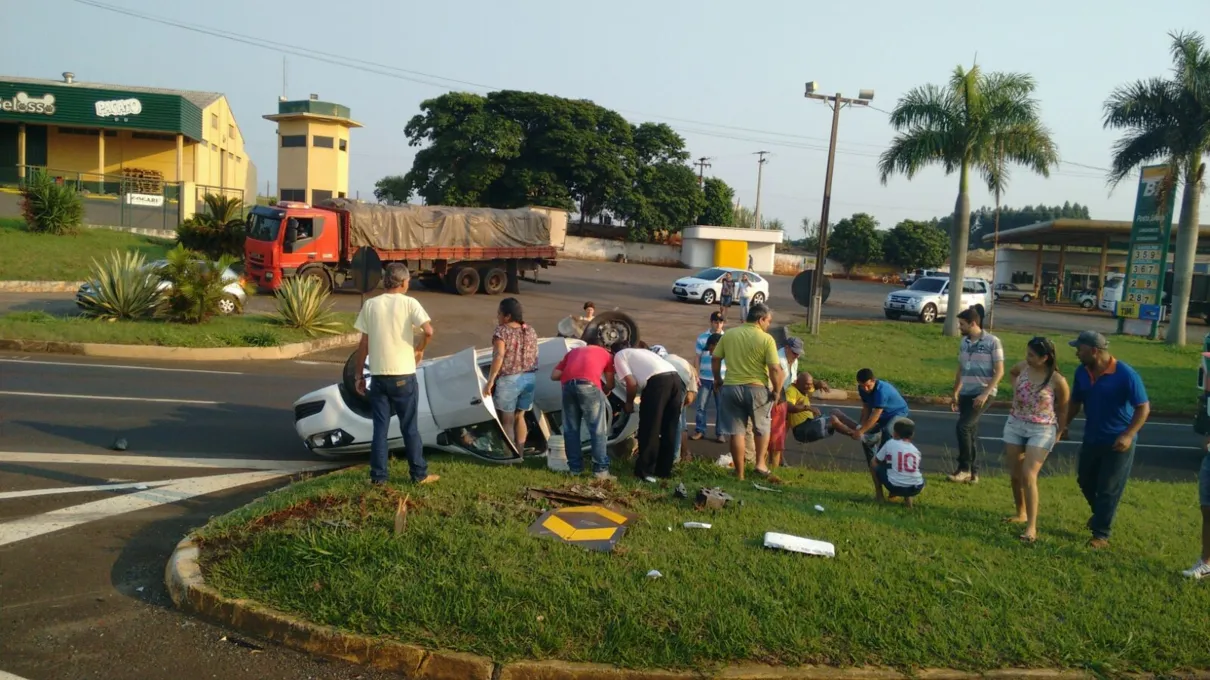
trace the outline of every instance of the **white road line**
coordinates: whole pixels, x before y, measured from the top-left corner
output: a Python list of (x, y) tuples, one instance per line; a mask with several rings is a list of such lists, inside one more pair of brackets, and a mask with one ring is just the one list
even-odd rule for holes
[[(1191, 427), (1191, 423), (1172, 422), (1154, 421), (1148, 420), (1145, 427), (1163, 426), (1170, 427)], [(914, 409), (910, 409), (913, 414), (919, 413), (955, 416), (957, 416), (957, 413), (949, 410), (936, 410)], [(823, 401), (822, 404), (815, 404), (822, 406), (860, 411), (862, 406), (858, 405), (838, 404), (834, 405)], [(1007, 418), (1009, 414), (1002, 412), (987, 412), (981, 418), (988, 418), (992, 417), (999, 418)], [(1072, 422), (1083, 422), (1086, 418), (1078, 417)]]
[(0, 524), (0, 547), (9, 544), (61, 530), (131, 512), (182, 501), (231, 488), (262, 482), (285, 476), (285, 472), (249, 472), (178, 480), (165, 486), (52, 511)]
[(0, 670), (0, 680), (26, 680), (26, 679), (16, 675)]
[(0, 492), (0, 500), (81, 492), (110, 491), (142, 487), (147, 488), (159, 487), (173, 483), (173, 480), (162, 480), (164, 481), (119, 483), (88, 486), (54, 488), (7, 492)]
[(117, 401), (149, 403), (165, 403), (189, 405), (219, 405), (224, 402), (215, 401), (155, 398), (129, 397), (97, 395), (58, 394), (50, 393), (11, 391), (0, 391), (0, 396), (6, 396), (63, 399), (88, 400)]
[(0, 359), (0, 363), (9, 363), (72, 367), (77, 368), (97, 368), (167, 372), (194, 373), (224, 375), (245, 375), (241, 372), (221, 371), (214, 370), (193, 369), (124, 365), (100, 364), (81, 362), (60, 362), (22, 359)]
[(313, 461), (272, 460), (250, 459), (162, 457), (151, 456), (90, 454), (66, 454), (0, 451), (0, 463), (16, 463), (129, 466), (259, 470), (291, 473), (334, 469), (345, 466), (338, 463), (324, 463)]
[[(1203, 452), (1203, 448), (1195, 447), (1167, 445), (1149, 444), (1139, 442), (1136, 448), (1152, 448), (1157, 449), (1180, 450)], [(1056, 443), (1059, 445), (1080, 445), (1082, 442), (1076, 441), (1065, 440)], [(993, 441), (1004, 441), (999, 437), (979, 437), (980, 440)]]

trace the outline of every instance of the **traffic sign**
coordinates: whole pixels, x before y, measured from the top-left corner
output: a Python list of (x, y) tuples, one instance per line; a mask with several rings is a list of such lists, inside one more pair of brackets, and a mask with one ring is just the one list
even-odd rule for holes
[(550, 537), (587, 549), (605, 552), (611, 551), (631, 523), (637, 518), (633, 515), (594, 505), (563, 508), (545, 513), (528, 529), (531, 535)]
[(374, 290), (380, 283), (382, 276), (382, 263), (376, 249), (364, 245), (355, 253), (351, 263), (351, 276), (355, 289), (364, 294)]

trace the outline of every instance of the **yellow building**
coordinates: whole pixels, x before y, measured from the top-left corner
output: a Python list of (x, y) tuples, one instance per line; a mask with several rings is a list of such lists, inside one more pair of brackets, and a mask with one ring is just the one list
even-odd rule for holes
[(66, 181), (77, 181), (87, 192), (105, 194), (157, 194), (171, 201), (181, 196), (198, 199), (208, 193), (230, 195), (252, 203), (256, 194), (256, 171), (245, 150), (243, 137), (226, 97), (219, 93), (79, 82), (69, 72), (60, 80), (0, 76), (0, 184), (18, 181), (32, 168), (41, 168)]
[(329, 199), (347, 197), (349, 169), (349, 131), (363, 125), (351, 119), (350, 109), (342, 105), (320, 101), (317, 95), (311, 95), (310, 100), (292, 101), (279, 101), (278, 113), (263, 117), (278, 124), (278, 199), (284, 201), (297, 201), (313, 204)]

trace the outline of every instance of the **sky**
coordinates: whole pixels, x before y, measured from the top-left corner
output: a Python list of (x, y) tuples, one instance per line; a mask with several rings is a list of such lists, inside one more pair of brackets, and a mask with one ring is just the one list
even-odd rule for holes
[[(712, 158), (707, 174), (725, 179), (745, 206), (754, 206), (757, 186), (757, 151), (769, 151), (761, 191), (762, 215), (783, 220), (790, 238), (801, 237), (800, 220), (820, 218), (832, 110), (825, 103), (804, 98), (804, 82), (817, 81), (822, 92), (856, 96), (861, 88), (876, 91), (872, 106), (841, 110), (830, 222), (860, 211), (873, 214), (885, 229), (904, 219), (925, 219), (953, 212), (958, 177), (931, 168), (910, 181), (898, 175), (881, 185), (876, 160), (894, 135), (885, 115), (905, 92), (924, 83), (944, 83), (958, 65), (1031, 74), (1037, 80), (1036, 98), (1064, 162), (1047, 179), (1018, 168), (1002, 201), (1006, 205), (1086, 203), (1095, 219), (1131, 220), (1135, 182), (1125, 182), (1111, 192), (1104, 178), (1117, 133), (1102, 128), (1102, 104), (1118, 85), (1170, 73), (1169, 32), (1210, 28), (1210, 1), (1164, 0), (1163, 11), (1125, 0), (1017, 0), (1011, 4), (949, 0), (831, 3), (779, 0), (615, 0), (609, 4), (544, 0), (449, 0), (441, 2), (226, 0), (192, 3), (139, 0), (40, 0), (5, 3), (6, 35), (0, 43), (0, 74), (58, 79), (64, 70), (85, 81), (223, 92), (230, 101), (261, 182), (276, 185), (275, 125), (260, 116), (274, 112), (283, 88), (283, 52), (257, 38), (342, 56), (345, 65), (285, 54), (284, 93), (293, 100), (312, 95), (348, 106), (365, 127), (351, 132), (350, 191), (370, 200), (377, 179), (409, 170), (414, 152), (402, 130), (421, 102), (453, 89), (481, 93), (508, 88), (591, 100), (632, 120), (669, 123), (685, 137), (691, 156)], [(101, 3), (133, 13), (185, 23), (197, 30), (170, 27), (85, 3)], [(992, 197), (973, 181), (971, 206), (992, 205)], [(232, 40), (203, 32), (253, 37)]]

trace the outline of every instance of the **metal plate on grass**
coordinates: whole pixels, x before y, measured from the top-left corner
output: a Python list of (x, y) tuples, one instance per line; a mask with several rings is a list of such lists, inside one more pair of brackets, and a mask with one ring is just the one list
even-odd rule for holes
[(552, 537), (567, 543), (591, 550), (610, 552), (624, 534), (627, 527), (636, 519), (635, 515), (617, 511), (597, 505), (562, 508), (545, 513), (529, 528), (529, 534), (536, 536)]

